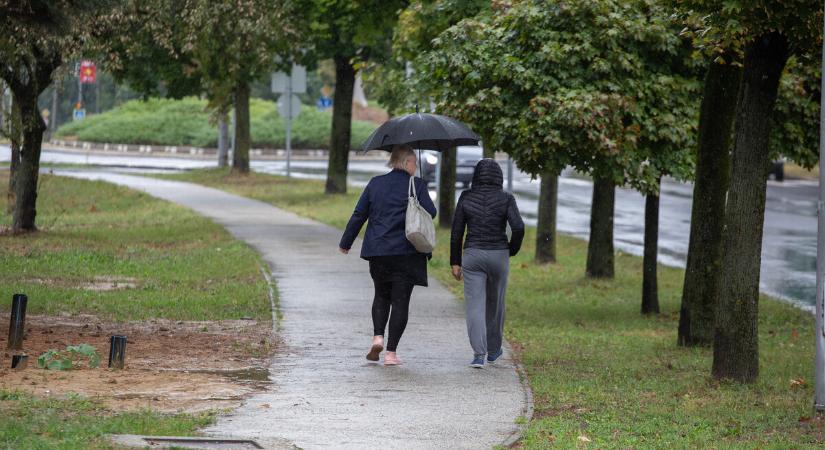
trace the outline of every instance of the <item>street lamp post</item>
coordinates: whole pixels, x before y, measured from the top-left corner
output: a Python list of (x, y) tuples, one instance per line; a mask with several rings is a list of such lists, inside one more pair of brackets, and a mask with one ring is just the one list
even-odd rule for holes
[[(818, 222), (817, 256), (816, 260), (817, 280), (816, 284), (817, 290), (816, 298), (815, 339), (816, 354), (815, 359), (815, 394), (814, 405), (817, 412), (825, 412), (825, 171), (823, 165), (825, 158), (825, 109), (821, 109), (820, 116), (820, 159), (819, 182)], [(821, 100), (825, 100), (825, 77), (822, 77)], [(825, 69), (825, 51), (822, 62), (823, 69)], [(825, 49), (825, 41), (823, 41), (823, 49)], [(825, 22), (822, 29), (825, 30)]]

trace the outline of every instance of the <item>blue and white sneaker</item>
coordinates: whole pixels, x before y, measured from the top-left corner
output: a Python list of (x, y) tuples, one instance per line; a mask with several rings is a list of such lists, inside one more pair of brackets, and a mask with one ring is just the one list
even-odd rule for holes
[(470, 365), (470, 367), (477, 368), (483, 368), (484, 364), (484, 356), (482, 355), (480, 356), (476, 355)]
[(501, 357), (503, 353), (503, 349), (499, 347), (499, 350), (495, 352), (489, 353), (488, 353), (487, 357), (487, 361), (492, 363), (496, 361), (499, 357)]

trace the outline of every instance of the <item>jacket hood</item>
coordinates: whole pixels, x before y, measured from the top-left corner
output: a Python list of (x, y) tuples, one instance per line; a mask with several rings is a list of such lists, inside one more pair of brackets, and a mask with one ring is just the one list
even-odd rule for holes
[(472, 187), (481, 186), (494, 186), (501, 189), (503, 185), (503, 174), (499, 164), (492, 159), (486, 158), (478, 162), (475, 168), (472, 181)]

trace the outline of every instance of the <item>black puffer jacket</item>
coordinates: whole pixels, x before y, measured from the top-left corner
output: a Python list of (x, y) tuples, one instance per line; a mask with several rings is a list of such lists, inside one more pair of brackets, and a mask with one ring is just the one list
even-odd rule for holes
[[(500, 166), (493, 159), (482, 159), (476, 166), (470, 190), (462, 192), (457, 205), (452, 226), (450, 257), (451, 265), (461, 265), (462, 255), (462, 243), (466, 226), (467, 236), (463, 248), (475, 248), (489, 250), (498, 250), (509, 249), (510, 256), (516, 255), (521, 246), (524, 234), (524, 224), (513, 196), (502, 189), (503, 177)], [(509, 244), (506, 235), (506, 223), (510, 224), (512, 234)]]

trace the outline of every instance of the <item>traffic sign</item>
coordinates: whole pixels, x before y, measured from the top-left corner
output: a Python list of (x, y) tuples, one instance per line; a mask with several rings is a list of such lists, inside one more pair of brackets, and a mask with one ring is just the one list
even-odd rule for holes
[(288, 119), (293, 119), (297, 117), (300, 113), (301, 105), (300, 99), (296, 96), (291, 96), (291, 109), (285, 99), (283, 94), (278, 102), (278, 109), (279, 113), (283, 118)]
[(325, 110), (331, 107), (333, 103), (332, 99), (330, 97), (322, 96), (318, 99), (317, 104), (317, 106), (319, 110)]
[(92, 84), (96, 82), (96, 67), (94, 62), (87, 60), (83, 60), (80, 65), (80, 72), (79, 74), (80, 82), (86, 84)]
[(284, 93), (287, 91), (287, 87), (291, 85), (291, 90), (293, 94), (302, 93), (306, 93), (306, 66), (293, 65), (289, 75), (284, 72), (273, 72), (271, 79), (271, 89), (273, 93)]

